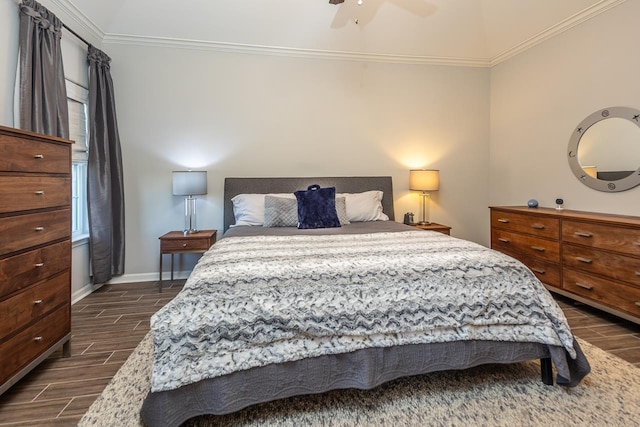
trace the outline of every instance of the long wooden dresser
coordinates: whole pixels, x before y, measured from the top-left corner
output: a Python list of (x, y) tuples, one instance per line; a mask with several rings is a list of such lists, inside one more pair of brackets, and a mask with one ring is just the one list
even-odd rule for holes
[(52, 353), (62, 347), (64, 355), (70, 355), (71, 275), (71, 141), (0, 126), (0, 395)]
[(491, 207), (491, 247), (512, 256), (527, 265), (549, 290), (640, 324), (640, 218), (636, 217), (544, 208), (512, 207)]

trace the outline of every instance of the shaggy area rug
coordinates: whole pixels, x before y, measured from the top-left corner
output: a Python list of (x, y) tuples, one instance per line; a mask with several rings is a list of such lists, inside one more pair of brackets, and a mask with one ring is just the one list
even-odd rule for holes
[[(460, 371), (445, 371), (396, 380), (368, 391), (352, 390), (339, 390), (317, 395), (295, 397), (258, 405), (226, 416), (203, 416), (187, 421), (186, 426), (368, 426), (372, 425), (395, 426), (542, 426), (551, 425), (574, 426), (640, 426), (640, 369), (583, 341), (578, 340), (592, 367), (592, 371), (578, 387), (545, 386), (541, 383), (539, 362), (535, 361), (508, 365), (487, 365)], [(147, 335), (132, 354), (82, 419), (78, 426), (141, 426), (139, 411), (150, 384), (150, 369), (152, 357), (151, 338)]]

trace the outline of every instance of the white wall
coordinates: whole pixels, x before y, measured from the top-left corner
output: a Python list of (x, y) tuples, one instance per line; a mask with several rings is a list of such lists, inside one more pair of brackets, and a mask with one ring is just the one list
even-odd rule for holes
[[(431, 220), (453, 226), (453, 235), (488, 244), (488, 179), (489, 69), (391, 64), (267, 56), (162, 47), (105, 44), (104, 49), (113, 59), (111, 70), (115, 85), (124, 162), (126, 209), (126, 273), (141, 278), (158, 268), (158, 237), (168, 231), (182, 229), (182, 198), (171, 196), (171, 171), (184, 168), (208, 170), (209, 195), (199, 198), (199, 228), (222, 228), (222, 194), (224, 177), (232, 176), (393, 175), (397, 219), (401, 222), (404, 211), (418, 214), (420, 195), (408, 192), (408, 170), (413, 167), (439, 168), (441, 172), (441, 190), (433, 195)], [(188, 260), (177, 270), (190, 268)]]
[[(558, 197), (565, 199), (565, 207), (572, 209), (633, 215), (640, 215), (640, 187), (619, 193), (603, 193), (586, 187), (571, 173), (566, 156), (569, 139), (575, 127), (587, 116), (597, 110), (612, 106), (626, 106), (640, 109), (640, 57), (638, 53), (640, 1), (628, 1), (493, 68), (491, 74), (491, 140), (490, 159), (491, 183), (490, 202), (494, 205), (524, 205), (529, 198), (537, 198), (541, 206), (554, 206), (554, 200)], [(640, 158), (636, 158), (635, 168), (640, 167)]]

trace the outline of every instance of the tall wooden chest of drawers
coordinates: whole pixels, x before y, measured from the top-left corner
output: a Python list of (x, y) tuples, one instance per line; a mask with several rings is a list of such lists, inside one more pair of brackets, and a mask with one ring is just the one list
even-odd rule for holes
[(544, 208), (510, 207), (491, 207), (491, 247), (512, 256), (527, 265), (549, 290), (611, 313), (640, 324), (640, 218), (636, 217)]
[(71, 270), (71, 141), (0, 126), (0, 395), (52, 353), (62, 347), (64, 356), (70, 353)]

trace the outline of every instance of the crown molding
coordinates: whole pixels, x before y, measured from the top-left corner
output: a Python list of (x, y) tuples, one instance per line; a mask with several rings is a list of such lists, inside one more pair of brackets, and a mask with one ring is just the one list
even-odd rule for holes
[(490, 67), (490, 61), (485, 59), (465, 58), (418, 56), (338, 51), (307, 49), (243, 44), (196, 40), (120, 34), (111, 34), (107, 33), (103, 40), (104, 44), (132, 45), (217, 51), (221, 52), (278, 56), (302, 58), (339, 60), (405, 64), (462, 66), (469, 67)]
[(235, 53), (318, 59), (425, 65), (435, 65), (491, 68), (604, 12), (627, 1), (625, 0), (602, 0), (515, 46), (491, 58), (466, 58), (423, 56), (321, 50), (244, 44), (136, 35), (105, 33), (68, 0), (49, 0), (65, 13), (75, 22), (72, 26), (78, 33), (90, 35), (90, 40), (96, 41), (96, 45), (105, 44), (113, 44), (177, 48)]
[(74, 4), (67, 0), (49, 0), (49, 2), (62, 12), (70, 20), (74, 23), (68, 22), (66, 18), (59, 17), (76, 32), (88, 39), (88, 41), (95, 43), (96, 46), (100, 46), (106, 34), (79, 9)]
[(492, 67), (529, 49), (570, 29), (608, 10), (625, 2), (627, 0), (603, 0), (579, 12), (517, 45), (507, 50), (492, 58), (489, 62)]

